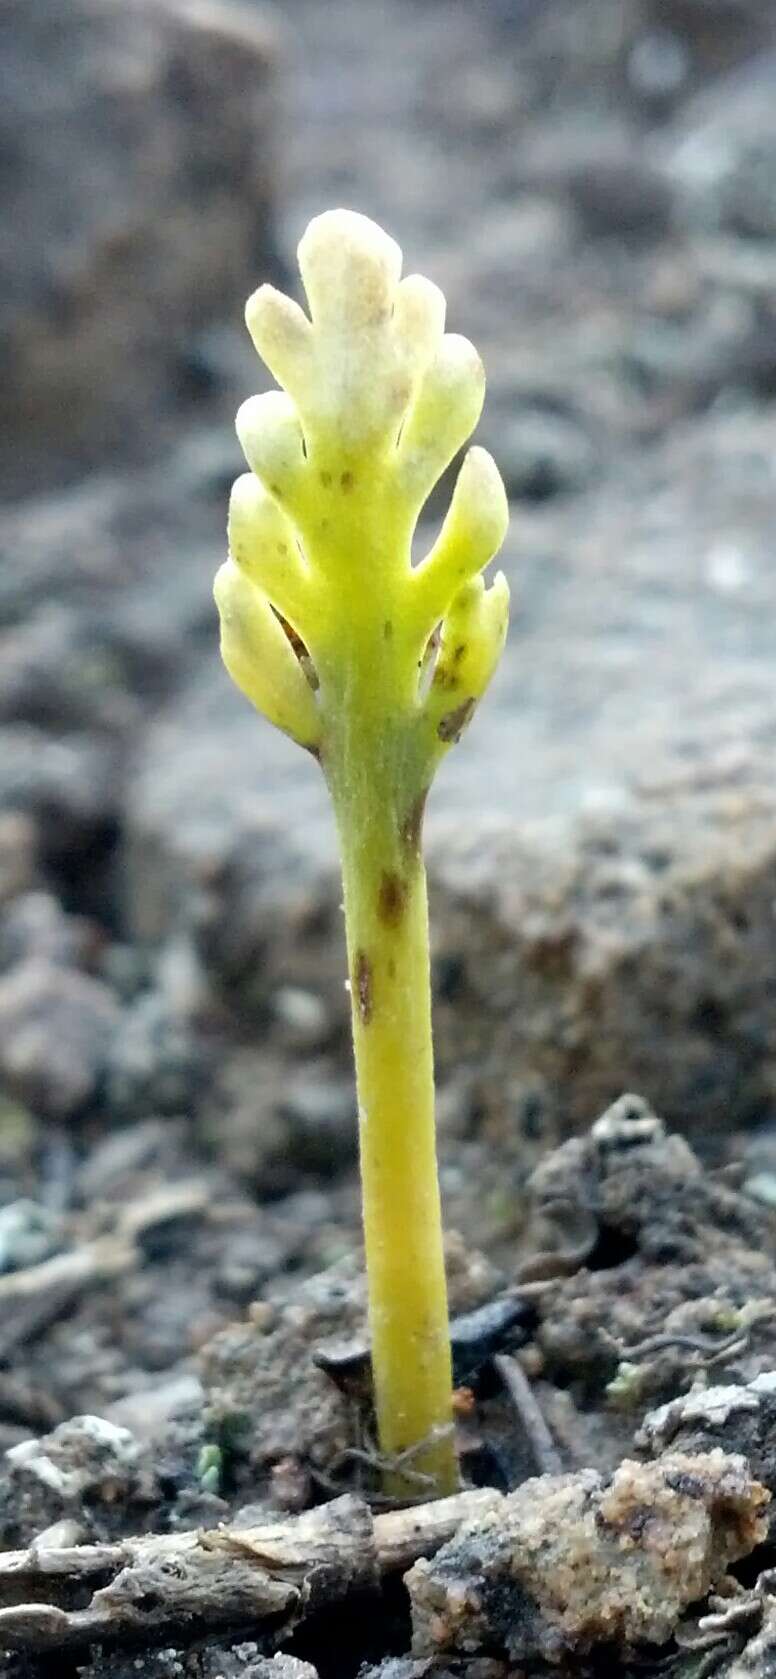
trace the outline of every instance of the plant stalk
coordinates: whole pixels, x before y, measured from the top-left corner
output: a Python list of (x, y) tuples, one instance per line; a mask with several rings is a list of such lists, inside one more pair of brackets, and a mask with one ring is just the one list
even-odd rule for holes
[(391, 1494), (404, 1498), (451, 1494), (459, 1485), (452, 1431), (452, 1377), (440, 1199), (436, 1154), (427, 889), (420, 845), (423, 796), (378, 717), (369, 729), (362, 710), (358, 728), (347, 731), (338, 771), (331, 778), (340, 839), (359, 1115), (360, 1160), (374, 1388), (380, 1448), (386, 1459), (404, 1459), (385, 1475)]

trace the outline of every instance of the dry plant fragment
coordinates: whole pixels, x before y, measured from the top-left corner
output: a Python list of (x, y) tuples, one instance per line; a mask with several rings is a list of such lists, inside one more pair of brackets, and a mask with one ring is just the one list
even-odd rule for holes
[(331, 791), (341, 849), (356, 1072), (373, 1369), (381, 1451), (412, 1467), (389, 1478), (392, 1493), (452, 1492), (458, 1481), (451, 1435), (451, 1371), (435, 1145), (426, 885), (420, 847), (424, 802), (438, 764), (466, 727), (499, 662), (508, 623), (508, 588), (501, 573), (486, 590), (481, 574), (503, 541), (507, 522), (506, 496), (495, 463), (483, 449), (471, 448), (464, 459), (442, 530), (426, 557), (413, 567), (410, 547), (419, 514), (430, 491), (478, 422), (484, 394), (483, 366), (471, 343), (444, 332), (445, 301), (436, 286), (416, 274), (400, 279), (401, 251), (379, 226), (341, 209), (315, 218), (299, 244), (299, 263), (311, 315), (270, 286), (262, 286), (247, 304), (247, 322), (257, 350), (282, 388), (250, 399), (240, 410), (236, 427), (251, 471), (234, 485), (229, 516), (230, 556), (215, 580), (224, 660), (236, 683), (266, 716), (319, 759)]
[(112, 1543), (86, 1545), (35, 1541), (28, 1549), (0, 1555), (0, 1648), (34, 1653), (80, 1649), (98, 1641), (107, 1646), (155, 1642), (171, 1634), (187, 1643), (224, 1628), (249, 1630), (273, 1647), (283, 1643), (299, 1624), (325, 1606), (353, 1599), (360, 1603), (382, 1576), (403, 1571), (420, 1555), (429, 1555), (451, 1537), (464, 1520), (484, 1515), (502, 1496), (489, 1489), (476, 1489), (428, 1505), (375, 1517), (360, 1499), (347, 1495), (299, 1516), (254, 1527), (131, 1537)]

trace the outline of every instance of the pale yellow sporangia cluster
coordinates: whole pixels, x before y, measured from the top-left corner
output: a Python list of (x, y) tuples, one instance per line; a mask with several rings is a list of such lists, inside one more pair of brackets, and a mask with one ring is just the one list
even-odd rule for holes
[[(434, 283), (415, 274), (401, 280), (401, 252), (394, 241), (365, 216), (337, 209), (312, 221), (299, 245), (299, 263), (310, 312), (267, 284), (247, 304), (246, 319), (257, 350), (282, 389), (251, 398), (240, 408), (236, 427), (251, 472), (237, 480), (230, 498), (229, 556), (216, 581), (224, 660), (235, 681), (269, 719), (302, 744), (319, 752), (325, 744), (328, 691), (341, 663), (370, 661), (391, 626), (394, 703), (415, 735), (428, 774), (467, 721), (498, 663), (507, 627), (509, 589), (501, 573), (487, 591), (479, 575), (504, 540), (508, 514), (503, 484), (490, 454), (476, 446), (465, 457), (442, 529), (429, 554), (413, 568), (411, 553), (416, 522), (430, 491), (476, 425), (485, 395), (482, 361), (467, 339), (444, 332), (445, 300)], [(429, 688), (417, 676), (429, 639), (441, 623), (441, 644)], [(310, 655), (300, 664), (298, 640)], [(277, 615), (295, 632), (290, 639)]]

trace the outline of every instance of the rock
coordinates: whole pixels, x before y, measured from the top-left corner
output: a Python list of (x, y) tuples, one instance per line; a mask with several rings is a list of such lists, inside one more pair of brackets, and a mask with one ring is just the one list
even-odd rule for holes
[(173, 1375), (169, 1381), (158, 1382), (153, 1386), (128, 1395), (108, 1408), (106, 1420), (128, 1429), (141, 1444), (157, 1447), (166, 1427), (178, 1417), (187, 1413), (195, 1416), (201, 1412), (203, 1394), (200, 1383), (193, 1373)]
[[(550, 1136), (558, 1123), (574, 1128), (626, 1087), (644, 1090), (672, 1121), (702, 1138), (705, 1150), (722, 1149), (731, 1127), (743, 1127), (770, 1105), (776, 1065), (769, 1019), (760, 1005), (770, 983), (769, 892), (776, 867), (770, 793), (754, 764), (727, 773), (710, 758), (706, 767), (668, 776), (603, 814), (522, 831), (494, 822), (486, 843), (448, 828), (435, 877), (443, 889), (437, 935), (438, 958), (456, 966), (456, 986), (436, 1010), (440, 1061), (444, 1068), (457, 1057), (477, 1069), (470, 1098), (498, 1122), (497, 1067), (513, 1069), (513, 1096), (503, 1089), (502, 1132), (505, 1142), (516, 1106), (523, 1131), (539, 1105), (539, 1129)], [(672, 1055), (664, 1056), (666, 1031), (671, 1030)]]
[(184, 1174), (190, 1164), (183, 1122), (148, 1118), (142, 1122), (108, 1131), (99, 1139), (80, 1165), (76, 1175), (77, 1195), (87, 1205), (93, 1201), (130, 1202), (144, 1195), (148, 1185), (172, 1181)]
[[(191, 1661), (191, 1653), (186, 1649), (167, 1649), (123, 1656), (112, 1652), (109, 1658), (98, 1654), (94, 1661), (78, 1669), (80, 1679), (106, 1679), (109, 1671), (111, 1679), (317, 1679), (317, 1671), (308, 1663), (286, 1654), (262, 1655), (256, 1643), (245, 1642), (231, 1646), (209, 1645), (196, 1656), (196, 1677)], [(110, 1670), (105, 1665), (106, 1659), (110, 1661)]]
[(465, 1528), (430, 1560), (419, 1561), (405, 1578), (412, 1605), (414, 1651), (419, 1657), (501, 1652), (517, 1663), (539, 1659), (556, 1663), (600, 1645), (625, 1649), (640, 1643), (665, 1644), (683, 1612), (721, 1582), (729, 1563), (748, 1555), (765, 1536), (769, 1493), (749, 1473), (745, 1459), (717, 1450), (696, 1455), (668, 1454), (649, 1466), (624, 1459), (608, 1482), (593, 1470), (529, 1481), (505, 1499), (500, 1509)]
[(669, 27), (690, 51), (696, 68), (713, 76), (745, 61), (773, 40), (773, 14), (767, 0), (748, 0), (742, 5), (739, 0), (642, 0), (638, 10), (644, 13), (647, 19)]
[(58, 967), (80, 967), (97, 955), (97, 942), (94, 931), (84, 920), (64, 914), (59, 902), (52, 894), (39, 891), (20, 894), (8, 907), (0, 912), (0, 973), (20, 963), (35, 960)]
[[(196, 1657), (196, 1676), (192, 1663), (191, 1653), (185, 1649), (167, 1649), (124, 1657), (111, 1653), (110, 1658), (110, 1679), (317, 1679), (317, 1670), (308, 1663), (286, 1654), (262, 1655), (256, 1643), (244, 1642), (230, 1646), (209, 1644)], [(98, 1655), (93, 1663), (78, 1669), (80, 1679), (105, 1679), (108, 1671), (104, 1664), (107, 1658)]]
[(57, 1219), (48, 1209), (38, 1203), (27, 1200), (17, 1200), (0, 1208), (0, 1273), (23, 1269), (38, 1264), (52, 1256), (61, 1247), (61, 1230)]
[(356, 1128), (354, 1124), (353, 1089), (352, 1079), (342, 1079), (335, 1083), (325, 1080), (322, 1068), (308, 1063), (304, 1071), (296, 1074), (287, 1083), (280, 1105), (289, 1130), (289, 1151), (297, 1171), (336, 1175), (345, 1166), (355, 1164), (357, 1155)]
[(129, 1431), (94, 1415), (72, 1418), (39, 1440), (27, 1440), (5, 1453), (5, 1465), (0, 1471), (0, 1522), (6, 1547), (28, 1545), (38, 1532), (71, 1515), (89, 1523), (89, 1538), (106, 1537), (113, 1529), (121, 1531), (122, 1513), (128, 1504), (142, 1510), (158, 1493), (149, 1461)]
[[(530, 1314), (506, 1340), (531, 1384), (534, 1397), (564, 1468), (613, 1472), (622, 1457), (672, 1450), (702, 1452), (716, 1446), (745, 1456), (757, 1478), (775, 1491), (771, 1387), (776, 1366), (776, 1286), (772, 1216), (723, 1174), (705, 1172), (683, 1137), (670, 1135), (642, 1101), (630, 1095), (614, 1105), (585, 1136), (571, 1140), (545, 1158), (531, 1179), (528, 1216), (522, 1206), (519, 1231), (490, 1250), (503, 1254), (509, 1283)], [(506, 1489), (536, 1472), (537, 1460), (522, 1449), (522, 1430), (515, 1430), (514, 1409), (490, 1409), (491, 1475)], [(480, 1145), (471, 1227), (481, 1226), (487, 1147)]]
[[(225, 1166), (253, 1184), (263, 1199), (291, 1192), (303, 1178), (335, 1178), (356, 1162), (357, 1151), (356, 1111), (352, 1076), (332, 1077), (330, 1061), (309, 1059), (301, 1070), (290, 1074), (286, 1058), (270, 1056), (262, 1046), (255, 1050), (234, 1047), (214, 1077), (213, 1088), (200, 1105), (199, 1124), (203, 1138), (217, 1151)], [(231, 1115), (228, 1130), (224, 1132), (223, 1113)]]
[(659, 27), (644, 32), (633, 44), (627, 56), (627, 71), (629, 84), (635, 92), (653, 112), (667, 108), (684, 87), (692, 67), (691, 57), (686, 45), (673, 30)]
[[(769, 1368), (746, 1384), (714, 1386), (684, 1394), (647, 1414), (635, 1438), (635, 1445), (652, 1458), (667, 1450), (684, 1452), (707, 1451), (716, 1446), (729, 1451), (731, 1441), (735, 1440), (735, 1450), (743, 1452), (754, 1476), (769, 1486), (776, 1487), (776, 1371)], [(776, 1513), (769, 1512), (769, 1533), (776, 1531)]]
[(35, 883), (36, 859), (35, 831), (33, 822), (20, 811), (0, 811), (0, 905), (4, 905), (22, 892), (29, 890)]
[[(160, 703), (192, 661), (200, 668), (202, 639), (212, 646), (217, 624), (212, 598), (213, 564), (223, 547), (224, 495), (238, 465), (236, 443), (218, 428), (199, 427), (176, 442), (161, 463), (115, 475), (94, 476), (64, 492), (15, 504), (3, 522), (0, 578), (0, 897), (8, 892), (21, 869), (17, 889), (34, 883), (36, 867), (66, 889), (70, 906), (96, 913), (101, 922), (120, 919), (121, 882), (111, 864), (121, 814), (123, 769), (145, 715)], [(13, 845), (4, 864), (3, 824), (25, 825), (24, 852)]]
[[(7, 509), (3, 523), (0, 574), (0, 623), (6, 631), (4, 670), (14, 709), (26, 716), (32, 703), (50, 720), (64, 701), (70, 718), (86, 717), (91, 728), (105, 732), (123, 726), (123, 713), (136, 723), (138, 701), (158, 700), (182, 666), (187, 640), (215, 622), (212, 594), (213, 557), (224, 545), (224, 497), (239, 465), (239, 451), (230, 424), (181, 429), (163, 457), (142, 467), (92, 473), (65, 490), (25, 498)], [(55, 631), (64, 641), (53, 663), (45, 657)], [(101, 695), (107, 699), (107, 716), (100, 711)]]
[[(161, 716), (153, 727), (129, 795), (128, 842), (125, 860), (130, 907), (139, 937), (156, 943), (176, 922), (192, 929), (208, 971), (225, 993), (262, 1007), (269, 989), (263, 955), (290, 939), (314, 918), (332, 892), (332, 838), (325, 788), (314, 766), (310, 775), (300, 774), (296, 748), (274, 731), (262, 730), (260, 776), (245, 776), (245, 764), (256, 759), (256, 721), (217, 666), (210, 661), (183, 700)], [(284, 815), (282, 839), (276, 826), (281, 805)], [(168, 774), (158, 774), (161, 761), (168, 764)]]
[(107, 734), (126, 733), (136, 720), (140, 702), (130, 691), (135, 674), (127, 647), (97, 615), (79, 614), (62, 607), (45, 607), (25, 624), (6, 630), (0, 639), (0, 722), (29, 722), (56, 732), (94, 727)]
[(558, 495), (582, 490), (593, 480), (599, 467), (594, 446), (577, 418), (556, 409), (518, 405), (516, 411), (498, 421), (494, 416), (489, 417), (488, 428), (494, 435), (498, 428), (500, 468), (509, 494), (520, 500), (539, 503)]
[(231, 1454), (248, 1459), (254, 1472), (267, 1471), (274, 1462), (291, 1457), (321, 1473), (332, 1471), (351, 1442), (351, 1403), (314, 1361), (313, 1354), (330, 1340), (340, 1341), (364, 1326), (363, 1279), (348, 1262), (304, 1283), (289, 1304), (258, 1306), (249, 1322), (228, 1327), (205, 1348), (202, 1357), (202, 1378), (205, 1391), (207, 1426), (211, 1438), (228, 1446)]
[[(611, 1106), (584, 1137), (573, 1138), (544, 1159), (532, 1174), (529, 1189), (532, 1212), (532, 1246), (546, 1252), (548, 1246), (546, 1224), (561, 1206), (565, 1209), (555, 1233), (560, 1242), (559, 1254), (565, 1252), (570, 1222), (586, 1228), (589, 1259), (598, 1244), (613, 1250), (627, 1248), (645, 1257), (665, 1255), (670, 1241), (672, 1259), (687, 1263), (702, 1256), (708, 1229), (719, 1227), (719, 1255), (729, 1243), (731, 1250), (746, 1242), (755, 1254), (764, 1243), (769, 1217), (750, 1198), (702, 1171), (699, 1161), (683, 1137), (671, 1135), (642, 1099), (628, 1094)], [(544, 1227), (544, 1241), (537, 1240), (537, 1233)], [(770, 1263), (763, 1254), (763, 1268)]]
[[(365, 1668), (359, 1673), (359, 1679), (453, 1679), (447, 1669), (441, 1669), (433, 1659), (417, 1660), (411, 1657), (390, 1657), (376, 1666)], [(470, 1664), (474, 1669), (474, 1679), (502, 1679), (503, 1668), (492, 1663), (492, 1672), (490, 1676), (484, 1667), (480, 1673), (481, 1663)]]
[(37, 1119), (27, 1108), (0, 1094), (0, 1194), (5, 1199), (14, 1197), (19, 1187), (19, 1173), (26, 1179), (33, 1156), (37, 1156), (39, 1140)]
[(648, 1414), (636, 1438), (636, 1443), (652, 1455), (657, 1455), (671, 1443), (691, 1432), (701, 1433), (706, 1437), (723, 1429), (731, 1418), (746, 1415), (768, 1418), (776, 1398), (776, 1373), (768, 1371), (745, 1386), (719, 1386), (692, 1391)]
[(110, 1043), (118, 1024), (119, 1011), (110, 991), (99, 981), (66, 967), (56, 967), (40, 959), (31, 959), (11, 969), (0, 980), (0, 1076), (10, 1092), (47, 1119), (60, 1120), (72, 1119), (94, 1099), (105, 1071)]
[(175, 1012), (160, 991), (143, 992), (125, 1011), (109, 1047), (105, 1070), (105, 1092), (111, 1111), (121, 1120), (141, 1119), (151, 1114), (182, 1114), (190, 1111), (196, 1098), (202, 1097), (206, 1075), (206, 1053), (203, 1045), (197, 1042), (191, 1024), (184, 1015)]
[(76, 733), (55, 737), (27, 723), (0, 726), (0, 815), (21, 816), (29, 821), (40, 864), (55, 873), (64, 871), (76, 876), (86, 855), (95, 874), (101, 851), (114, 839), (118, 797), (118, 761), (112, 746), (90, 734)]
[(197, 334), (240, 314), (245, 297), (272, 256), (268, 226), (272, 194), (269, 163), (275, 42), (269, 24), (253, 8), (176, 0), (135, 0), (120, 9), (104, 0), (72, 0), (65, 11), (51, 0), (13, 1), (4, 9), (0, 58), (3, 65), (1, 142), (7, 170), (7, 233), (0, 255), (9, 395), (0, 402), (0, 431), (25, 437), (24, 466), (17, 451), (7, 451), (12, 485), (47, 484), (87, 462), (148, 448), (177, 406), (207, 389), (208, 371), (197, 362)]
[(772, 194), (768, 180), (768, 157), (772, 157), (775, 134), (773, 104), (771, 95), (776, 49), (771, 18), (770, 51), (757, 55), (748, 66), (701, 90), (681, 108), (660, 145), (668, 174), (683, 200), (684, 214), (690, 221), (708, 228), (725, 227), (747, 238), (772, 238), (773, 219)]
[[(607, 1445), (598, 1437), (598, 1453), (630, 1445), (638, 1420), (662, 1398), (684, 1393), (694, 1379), (745, 1384), (776, 1361), (776, 1333), (771, 1312), (776, 1280), (770, 1245), (770, 1216), (755, 1201), (703, 1170), (684, 1139), (671, 1134), (632, 1096), (616, 1104), (584, 1137), (572, 1139), (544, 1160), (531, 1179), (525, 1267), (518, 1275), (556, 1279), (546, 1301), (541, 1301), (535, 1340), (547, 1390), (566, 1389), (589, 1400), (597, 1393), (611, 1410)], [(592, 1437), (585, 1438), (584, 1403), (575, 1408), (575, 1450), (596, 1450)], [(743, 1436), (735, 1450), (747, 1450)]]
[(291, 1656), (279, 1653), (271, 1657), (261, 1654), (258, 1645), (254, 1643), (243, 1643), (227, 1649), (212, 1649), (204, 1653), (201, 1679), (317, 1679), (316, 1670), (308, 1663)]
[(722, 221), (735, 232), (751, 238), (773, 241), (776, 237), (776, 189), (774, 185), (774, 169), (776, 165), (776, 132), (741, 147), (722, 189)]
[(167, 1648), (142, 1654), (133, 1653), (125, 1657), (112, 1651), (109, 1655), (98, 1652), (93, 1661), (78, 1669), (79, 1679), (109, 1679), (189, 1679), (188, 1652), (184, 1649)]
[(273, 998), (273, 1008), (275, 1019), (290, 1050), (310, 1050), (321, 1045), (330, 1036), (331, 1022), (323, 1000), (315, 994), (295, 986), (285, 986), (278, 989)]
[(613, 237), (627, 241), (655, 241), (666, 234), (670, 225), (672, 210), (672, 190), (666, 178), (640, 158), (619, 155), (603, 155), (573, 162), (566, 169), (563, 187), (586, 235), (599, 238)]

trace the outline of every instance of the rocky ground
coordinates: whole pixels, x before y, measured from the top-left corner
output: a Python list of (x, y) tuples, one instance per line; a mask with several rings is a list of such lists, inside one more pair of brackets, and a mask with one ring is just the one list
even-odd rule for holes
[[(0, 591), (0, 1301), (0, 1524), (6, 1548), (55, 1527), (59, 1546), (213, 1526), (249, 1507), (292, 1514), (335, 1492), (372, 1496), (367, 1419), (309, 1353), (362, 1333), (352, 1088), (333, 829), (315, 767), (255, 718), (219, 668), (210, 582), (222, 550), (226, 492), (240, 465), (230, 419), (238, 401), (265, 380), (240, 325), (242, 298), (261, 276), (293, 278), (293, 249), (309, 215), (339, 201), (378, 217), (447, 293), (451, 326), (473, 336), (485, 358), (490, 389), (480, 434), (502, 465), (514, 514), (504, 558), (517, 606), (503, 669), (471, 732), (447, 761), (428, 816), (443, 1177), (455, 1311), (466, 1316), (522, 1291), (518, 1315), (458, 1371), (475, 1409), (460, 1424), (472, 1476), (509, 1494), (538, 1469), (492, 1355), (511, 1357), (535, 1385), (561, 1471), (573, 1477), (671, 1453), (746, 1455), (728, 1491), (764, 1565), (755, 1483), (776, 1490), (769, 1445), (771, 1347), (776, 1061), (776, 794), (773, 789), (776, 451), (776, 21), (766, 0), (362, 0), (268, 8), (91, 0), (5, 6), (0, 148), (16, 194), (0, 245), (0, 305), (9, 374), (0, 403), (4, 505)], [(271, 1641), (179, 1642), (174, 1625), (126, 1659), (126, 1675), (303, 1679), (302, 1660), (339, 1679), (390, 1653), (380, 1679), (458, 1672), (482, 1679), (548, 1660), (600, 1672), (602, 1599), (562, 1631), (534, 1596), (522, 1643), (480, 1608), (474, 1654), (448, 1626), (448, 1582), (468, 1579), (467, 1549), (432, 1571), (411, 1646), (406, 1598), (387, 1586), (379, 1637), (370, 1608), (349, 1641), (298, 1632), (272, 1663)], [(772, 1611), (750, 1564), (734, 1562), (742, 1601), (737, 1623), (687, 1632), (680, 1590), (671, 1623), (626, 1624), (607, 1598), (608, 1638), (691, 1679), (726, 1661), (731, 1678), (767, 1670)], [(570, 1141), (631, 1088), (693, 1145), (668, 1144), (670, 1163), (602, 1208), (599, 1144)], [(123, 1657), (74, 1644), (72, 1657), (5, 1656), (9, 1679), (124, 1677)], [(732, 1591), (718, 1472), (704, 1466), (701, 1594)], [(654, 1415), (704, 1381), (744, 1393), (720, 1423)], [(512, 1516), (486, 1559), (491, 1602), (503, 1602)], [(577, 1511), (580, 1482), (556, 1506)]]

